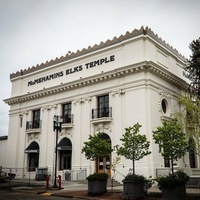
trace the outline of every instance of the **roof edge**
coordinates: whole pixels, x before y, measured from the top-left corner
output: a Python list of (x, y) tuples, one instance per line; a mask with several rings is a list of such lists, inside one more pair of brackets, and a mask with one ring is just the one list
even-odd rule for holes
[(182, 59), (186, 61), (186, 59), (183, 55), (179, 54), (179, 52), (163, 40), (148, 27), (145, 27), (144, 29), (143, 25), (140, 29), (135, 29), (131, 32), (127, 31), (125, 34), (118, 37), (119, 38), (115, 37), (111, 40), (109, 39), (105, 42), (100, 42), (100, 44), (96, 44), (92, 47), (90, 46), (89, 45), (87, 49), (85, 48), (81, 49), (83, 50), (78, 50), (75, 52), (68, 52), (65, 56), (61, 56), (60, 58), (57, 57), (53, 60), (52, 58), (50, 61), (46, 61), (45, 63), (38, 64), (35, 66), (30, 67), (27, 69), (22, 70), (18, 71), (15, 73), (11, 73), (10, 75), (10, 79), (11, 79), (25, 75), (36, 71), (42, 69), (44, 69), (50, 66), (61, 63), (86, 54), (102, 49), (107, 47), (121, 42), (134, 37), (141, 35), (147, 35), (154, 39), (170, 51), (171, 51), (177, 56), (181, 59)]

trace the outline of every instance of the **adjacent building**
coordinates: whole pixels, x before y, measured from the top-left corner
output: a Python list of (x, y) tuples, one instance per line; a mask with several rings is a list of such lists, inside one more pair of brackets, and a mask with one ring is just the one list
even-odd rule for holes
[[(116, 156), (116, 146), (121, 144), (120, 140), (125, 128), (138, 122), (142, 125), (141, 134), (145, 134), (151, 143), (150, 149), (153, 153), (136, 163), (136, 173), (155, 177), (159, 174), (169, 169), (169, 162), (163, 159), (158, 151), (158, 147), (152, 139), (152, 131), (164, 121), (170, 119), (174, 113), (180, 109), (177, 103), (178, 96), (184, 93), (189, 81), (184, 70), (186, 59), (161, 39), (150, 29), (141, 27), (141, 28), (112, 39), (76, 52), (69, 53), (59, 58), (11, 74), (10, 79), (12, 83), (11, 97), (4, 101), (10, 106), (9, 117), (9, 129), (4, 167), (12, 168), (19, 178), (35, 177), (37, 167), (48, 167), (48, 173), (53, 174), (55, 162), (56, 140), (56, 134), (53, 130), (53, 119), (54, 115), (62, 116), (63, 120), (62, 128), (59, 132), (57, 150), (58, 154), (57, 165), (58, 173), (64, 177), (66, 170), (71, 174), (71, 179), (82, 179), (96, 170), (100, 172), (107, 171), (110, 177), (113, 175), (112, 164)], [(81, 152), (84, 142), (88, 140), (89, 134), (103, 132), (105, 138), (110, 138), (113, 151), (109, 156), (100, 158), (96, 161), (87, 160)], [(122, 157), (116, 168), (115, 179), (121, 181), (126, 174), (132, 170), (132, 162)], [(177, 162), (177, 167), (190, 169), (190, 162), (194, 162), (193, 168), (199, 167), (199, 158), (194, 154), (189, 154)]]

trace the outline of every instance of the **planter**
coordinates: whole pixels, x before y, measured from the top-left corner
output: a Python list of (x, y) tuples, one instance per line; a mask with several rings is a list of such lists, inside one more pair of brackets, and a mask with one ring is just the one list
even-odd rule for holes
[(122, 198), (125, 199), (130, 199), (128, 200), (138, 198), (143, 198), (145, 197), (144, 186), (144, 182), (136, 182), (132, 180), (123, 180), (123, 189)]
[(181, 185), (175, 185), (171, 187), (162, 187), (162, 199), (165, 200), (182, 200), (186, 199), (186, 188), (184, 184), (179, 184)]
[(88, 195), (92, 195), (93, 196), (98, 195), (102, 195), (106, 193), (107, 193), (107, 180), (88, 180)]

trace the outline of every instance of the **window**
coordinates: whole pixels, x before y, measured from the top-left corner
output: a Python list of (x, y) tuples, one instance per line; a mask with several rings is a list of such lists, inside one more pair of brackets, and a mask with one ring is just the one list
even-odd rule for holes
[(109, 96), (107, 95), (103, 95), (105, 96), (99, 96), (98, 99), (98, 116), (99, 118), (104, 117), (109, 117)]
[(161, 103), (162, 110), (164, 114), (166, 114), (167, 108), (167, 104), (165, 99), (163, 99)]
[(63, 107), (63, 123), (72, 123), (72, 119), (71, 108), (71, 103), (66, 103), (68, 104), (64, 104)]
[(170, 117), (171, 111), (170, 101), (166, 98), (165, 97), (163, 98), (162, 99), (160, 103), (160, 106), (162, 114), (163, 115), (166, 117)]
[(20, 127), (22, 127), (23, 123), (23, 117), (24, 116), (20, 115)]
[(170, 167), (170, 159), (168, 158), (164, 158), (164, 167)]
[(33, 112), (33, 127), (31, 128), (39, 128), (40, 126), (40, 110), (36, 110), (34, 111)]

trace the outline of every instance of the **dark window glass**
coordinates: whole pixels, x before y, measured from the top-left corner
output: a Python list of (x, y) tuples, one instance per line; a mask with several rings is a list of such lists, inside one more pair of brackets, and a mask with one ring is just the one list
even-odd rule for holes
[(162, 106), (161, 104), (163, 112), (166, 113), (167, 107), (166, 102), (167, 101), (163, 99), (162, 102)]
[(170, 167), (170, 162), (169, 158), (164, 158), (164, 167)]
[(64, 104), (63, 107), (63, 123), (72, 123), (71, 107), (71, 103), (66, 103), (68, 104)]
[(60, 170), (69, 169), (71, 169), (71, 150), (63, 150), (59, 151), (60, 153)]
[(33, 112), (33, 127), (31, 128), (39, 128), (40, 126), (40, 110), (36, 110), (34, 111)]
[(107, 95), (102, 96), (98, 97), (98, 117), (109, 117), (109, 96)]
[(38, 169), (39, 163), (39, 153), (29, 153), (28, 156), (29, 163), (28, 167), (28, 171), (35, 171), (36, 169), (37, 167)]

